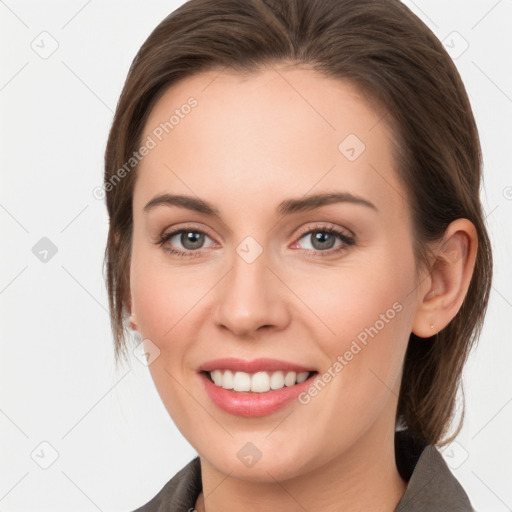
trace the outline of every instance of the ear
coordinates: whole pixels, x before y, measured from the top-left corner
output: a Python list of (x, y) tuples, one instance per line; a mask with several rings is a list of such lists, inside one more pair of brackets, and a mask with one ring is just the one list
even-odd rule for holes
[(448, 225), (442, 240), (435, 245), (430, 263), (430, 269), (423, 276), (419, 286), (418, 301), (411, 331), (419, 337), (427, 338), (432, 336), (444, 328), (455, 317), (461, 306), (468, 290), (473, 272), (477, 253), (478, 241), (476, 230), (473, 224), (467, 219), (457, 219)]

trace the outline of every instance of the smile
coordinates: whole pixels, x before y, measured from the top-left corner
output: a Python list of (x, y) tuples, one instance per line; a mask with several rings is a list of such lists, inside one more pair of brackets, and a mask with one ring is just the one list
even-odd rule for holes
[(277, 411), (292, 401), (311, 384), (312, 379), (319, 373), (314, 369), (309, 369), (305, 366), (289, 362), (272, 359), (260, 359), (249, 361), (231, 358), (213, 360), (204, 364), (198, 369), (200, 377), (207, 395), (215, 405), (224, 411), (238, 416), (251, 417), (265, 416)]

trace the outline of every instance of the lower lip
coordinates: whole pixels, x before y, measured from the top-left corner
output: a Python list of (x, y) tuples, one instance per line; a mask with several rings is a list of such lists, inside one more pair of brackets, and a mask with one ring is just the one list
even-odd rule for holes
[(316, 374), (313, 374), (307, 379), (301, 383), (279, 389), (261, 393), (253, 392), (238, 392), (220, 387), (213, 383), (204, 373), (200, 373), (200, 377), (207, 393), (212, 401), (221, 409), (231, 414), (246, 417), (258, 417), (268, 415), (280, 409), (295, 399), (298, 395), (309, 387)]

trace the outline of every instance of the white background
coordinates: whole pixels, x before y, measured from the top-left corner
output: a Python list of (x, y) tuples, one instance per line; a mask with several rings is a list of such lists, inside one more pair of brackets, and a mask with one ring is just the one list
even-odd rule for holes
[[(159, 399), (147, 369), (133, 356), (130, 366), (115, 369), (102, 265), (108, 222), (104, 203), (94, 198), (91, 191), (102, 183), (103, 155), (113, 112), (131, 61), (151, 30), (182, 1), (141, 2), (104, 0), (42, 1), (0, 0), (1, 63), (0, 67), (1, 171), (0, 205), (1, 247), (0, 290), (0, 440), (0, 511), (130, 511), (147, 502), (195, 453), (174, 426)], [(485, 328), (479, 346), (472, 354), (464, 374), (467, 408), (464, 430), (442, 454), (480, 512), (503, 512), (512, 509), (512, 381), (510, 367), (512, 348), (508, 322), (512, 314), (511, 232), (512, 224), (512, 174), (511, 169), (512, 69), (512, 4), (510, 0), (437, 1), (417, 0), (404, 2), (442, 39), (451, 44), (454, 59), (469, 93), (481, 135), (485, 166), (484, 206), (494, 247), (495, 277)], [(31, 250), (42, 237), (48, 237), (58, 250), (45, 264)], [(45, 59), (39, 55), (57, 45), (56, 51)], [(39, 466), (50, 463), (54, 454), (59, 456), (46, 470)]]

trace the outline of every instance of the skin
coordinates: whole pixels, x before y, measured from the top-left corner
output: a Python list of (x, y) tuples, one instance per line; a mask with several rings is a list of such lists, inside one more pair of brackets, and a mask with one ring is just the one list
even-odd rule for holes
[[(393, 511), (407, 487), (396, 470), (394, 448), (395, 416), (404, 356), (411, 331), (426, 337), (442, 329), (456, 314), (467, 290), (475, 259), (476, 235), (472, 223), (460, 218), (449, 226), (441, 243), (449, 252), (433, 247), (432, 271), (421, 270), (415, 261), (410, 210), (392, 158), (392, 134), (380, 110), (348, 83), (324, 77), (313, 70), (282, 65), (247, 75), (217, 70), (199, 74), (173, 85), (158, 101), (146, 122), (142, 141), (193, 95), (199, 104), (140, 162), (133, 198), (134, 223), (129, 298), (133, 324), (152, 351), (156, 345), (160, 352), (149, 368), (163, 403), (179, 429), (201, 457), (203, 492), (196, 502), (196, 510), (306, 511)], [(291, 361), (326, 372), (364, 329), (372, 326), (397, 302), (402, 308), (306, 406), (295, 400), (273, 414), (257, 418), (242, 418), (220, 410), (205, 393), (196, 368), (205, 361), (220, 357), (258, 358), (271, 357)], [(344, 201), (282, 216), (275, 214), (280, 201), (333, 190), (347, 192), (371, 202), (376, 209)], [(221, 212), (218, 218), (176, 206), (160, 205), (144, 214), (143, 208), (152, 198), (162, 193), (185, 194), (210, 202)], [(173, 248), (198, 254), (180, 257), (165, 251), (172, 241), (158, 246), (159, 236), (176, 228), (205, 231), (204, 244), (197, 250), (177, 235), (172, 238)], [(335, 235), (333, 246), (316, 244), (308, 229), (321, 229), (331, 226), (356, 239), (350, 246)], [(350, 134), (355, 134), (367, 147), (353, 162), (337, 147)], [(235, 251), (248, 235), (258, 243), (263, 252), (250, 264)], [(256, 464), (247, 468), (236, 454), (249, 441), (263, 454)]]

